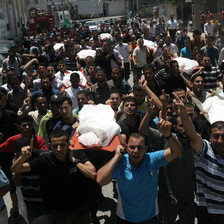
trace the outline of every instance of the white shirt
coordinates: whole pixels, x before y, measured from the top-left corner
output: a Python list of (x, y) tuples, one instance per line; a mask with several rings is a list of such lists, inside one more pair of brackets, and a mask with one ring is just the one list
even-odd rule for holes
[[(176, 45), (172, 43), (170, 43), (170, 46), (169, 46), (171, 54), (175, 55), (173, 56), (178, 56), (179, 51)], [(164, 46), (167, 46), (165, 43)]]
[(136, 68), (137, 67), (142, 67), (147, 64), (147, 51), (145, 47), (142, 50), (139, 46), (135, 48), (133, 54), (134, 57), (135, 55), (135, 60), (137, 64)]
[(75, 90), (72, 86), (68, 88), (65, 90), (65, 92), (66, 96), (70, 98), (71, 99), (74, 106), (74, 108), (77, 108), (78, 107), (77, 98), (76, 96), (78, 92), (85, 89), (85, 87), (80, 86), (76, 89)]
[(167, 24), (168, 29), (175, 30), (173, 29), (177, 29), (178, 25), (177, 21), (175, 19), (171, 20), (171, 18), (167, 23)]
[(127, 43), (123, 43), (122, 46), (117, 45), (116, 44), (115, 49), (118, 50), (121, 55), (124, 59), (124, 63), (128, 63), (130, 62), (129, 58), (129, 54), (131, 51), (131, 50), (128, 44)]
[(214, 26), (212, 23), (205, 23), (204, 26), (204, 31), (205, 35), (212, 35), (213, 34)]

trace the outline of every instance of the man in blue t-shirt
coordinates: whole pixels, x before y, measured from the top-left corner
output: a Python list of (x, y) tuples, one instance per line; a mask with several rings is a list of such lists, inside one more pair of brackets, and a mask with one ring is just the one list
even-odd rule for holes
[(172, 161), (182, 153), (182, 146), (175, 136), (172, 135), (171, 130), (171, 123), (162, 119), (160, 115), (160, 120), (158, 123), (158, 129), (168, 141), (170, 148), (152, 153), (146, 153), (147, 147), (144, 136), (139, 133), (132, 133), (129, 138), (127, 148), (127, 154), (124, 155), (125, 149), (122, 145), (117, 146), (114, 157), (104, 166), (97, 172), (97, 183), (102, 186), (110, 183), (111, 179), (117, 178), (118, 197), (117, 210), (117, 224), (146, 223), (159, 223), (156, 217), (158, 213), (157, 198), (157, 174), (160, 167)]

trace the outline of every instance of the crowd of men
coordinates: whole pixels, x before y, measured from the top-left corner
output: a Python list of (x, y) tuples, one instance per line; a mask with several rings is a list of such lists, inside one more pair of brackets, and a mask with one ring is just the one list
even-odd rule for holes
[[(4, 82), (0, 89), (0, 224), (8, 223), (7, 209), (3, 197), (9, 190), (12, 202), (12, 223), (20, 223), (21, 217), (18, 205), (23, 198), (29, 224), (42, 223), (74, 224), (100, 223), (96, 216), (98, 205), (102, 198), (101, 187), (112, 181), (116, 182), (118, 197), (116, 216), (118, 224), (153, 224), (157, 223), (174, 224), (178, 218), (180, 224), (194, 224), (196, 217), (199, 224), (224, 224), (224, 116), (222, 115), (224, 95), (224, 33), (222, 24), (209, 20), (204, 26), (205, 40), (199, 30), (194, 30), (191, 39), (183, 21), (178, 22), (172, 15), (167, 22), (162, 18), (155, 18), (147, 22), (137, 17), (123, 18), (117, 23), (101, 24), (99, 28), (91, 31), (84, 23), (74, 24), (72, 28), (56, 28), (52, 32), (32, 33), (23, 29), (22, 43), (10, 48), (7, 57), (3, 62)], [(120, 144), (115, 147), (113, 153), (106, 153), (102, 150), (96, 150), (89, 154), (86, 150), (74, 150), (74, 136), (79, 125), (79, 113), (86, 104), (96, 105), (101, 103), (109, 105), (114, 112), (114, 118), (121, 128), (119, 136)], [(179, 68), (177, 57), (181, 57), (195, 60), (199, 65), (189, 74)], [(86, 55), (83, 59), (79, 53), (85, 50), (95, 50), (95, 56)], [(146, 41), (152, 41), (154, 45), (153, 49), (146, 45)], [(17, 187), (20, 186), (22, 197), (17, 197)], [(101, 34), (111, 34), (109, 38), (102, 38)], [(133, 87), (129, 83), (133, 73)], [(210, 22), (215, 29), (208, 29)]]

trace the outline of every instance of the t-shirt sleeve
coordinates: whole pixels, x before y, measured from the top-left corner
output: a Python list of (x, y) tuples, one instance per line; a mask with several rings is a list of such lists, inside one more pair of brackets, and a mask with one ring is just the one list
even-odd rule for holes
[(8, 138), (4, 143), (0, 144), (0, 152), (14, 152), (14, 142), (12, 138)]
[(208, 151), (208, 147), (209, 143), (207, 140), (203, 140), (200, 152), (200, 154), (198, 154), (194, 152), (192, 153), (194, 153), (194, 157), (196, 161), (198, 161), (202, 159), (207, 151)]
[(161, 167), (165, 165), (167, 165), (168, 162), (166, 160), (164, 156), (164, 151), (166, 150), (161, 150), (159, 151), (154, 152), (150, 153), (149, 152), (150, 160), (151, 164), (154, 169), (157, 170)]

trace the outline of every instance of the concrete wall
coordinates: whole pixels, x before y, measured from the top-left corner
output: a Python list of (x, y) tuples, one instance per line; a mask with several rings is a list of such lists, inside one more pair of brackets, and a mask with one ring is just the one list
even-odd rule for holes
[(159, 17), (164, 17), (166, 22), (170, 19), (170, 16), (171, 14), (174, 15), (175, 20), (177, 18), (176, 11), (176, 6), (171, 5), (173, 4), (169, 4), (163, 3), (165, 4), (160, 4), (159, 7)]
[(8, 19), (6, 5), (2, 0), (0, 3), (0, 39), (6, 39), (10, 36), (10, 32), (7, 29)]
[(115, 16), (122, 15), (125, 9), (123, 1), (119, 2), (108, 2), (108, 15), (106, 16)]
[(93, 13), (98, 14), (102, 14), (103, 12), (103, 5), (102, 0), (98, 6), (98, 0), (79, 0), (78, 3), (78, 13), (81, 14), (86, 14), (91, 15)]

